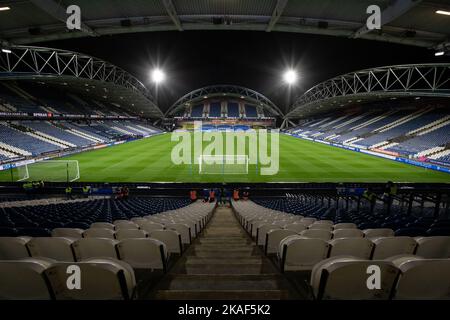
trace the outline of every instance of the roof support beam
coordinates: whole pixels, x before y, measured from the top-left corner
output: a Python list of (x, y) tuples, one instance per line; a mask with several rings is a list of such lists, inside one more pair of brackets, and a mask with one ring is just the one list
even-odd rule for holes
[(162, 0), (162, 1), (167, 12), (169, 16), (175, 25), (178, 30), (179, 31), (183, 31), (183, 30), (180, 19), (179, 18), (172, 0)]
[[(394, 0), (392, 4), (387, 7), (386, 9), (381, 12), (381, 26), (385, 25), (391, 22), (400, 17), (406, 13), (421, 2), (423, 0)], [(352, 34), (351, 38), (357, 38), (366, 34), (372, 31), (368, 29), (366, 23), (362, 27)]]
[(288, 2), (288, 0), (278, 0), (274, 9), (270, 20), (268, 25), (266, 29), (267, 32), (271, 32), (281, 16)]
[[(31, 0), (32, 3), (39, 8), (47, 13), (54, 18), (66, 24), (67, 18), (66, 9), (58, 3), (53, 0)], [(81, 26), (81, 31), (88, 34), (92, 36), (97, 36), (97, 33), (84, 23), (82, 21)]]

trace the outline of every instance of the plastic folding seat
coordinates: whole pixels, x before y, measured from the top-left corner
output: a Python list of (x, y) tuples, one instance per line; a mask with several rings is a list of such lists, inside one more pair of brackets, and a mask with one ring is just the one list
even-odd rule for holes
[(91, 258), (103, 257), (118, 259), (116, 248), (117, 241), (115, 240), (103, 238), (83, 238), (75, 241), (72, 245), (75, 255), (76, 261), (80, 261)]
[(436, 236), (432, 237), (421, 237), (415, 239), (418, 245), (415, 254), (418, 256), (428, 259), (441, 259), (450, 258), (450, 236)]
[(15, 260), (30, 257), (29, 251), (26, 245), (30, 238), (24, 237), (0, 237), (0, 260)]
[(145, 231), (149, 233), (152, 231), (157, 230), (163, 230), (164, 228), (164, 224), (154, 223), (147, 222), (145, 223), (140, 224), (140, 229)]
[(392, 229), (386, 228), (375, 228), (373, 229), (367, 229), (363, 230), (365, 237), (369, 238), (384, 237), (390, 237), (394, 236), (394, 232)]
[(103, 238), (112, 239), (116, 238), (114, 236), (115, 232), (114, 231), (110, 229), (98, 228), (90, 228), (92, 229), (88, 229), (83, 232), (83, 237), (86, 238)]
[(160, 241), (164, 243), (166, 247), (167, 252), (170, 254), (181, 254), (182, 252), (183, 247), (182, 243), (181, 236), (177, 231), (171, 230), (155, 230), (149, 233), (149, 237)]
[(366, 238), (351, 237), (353, 238), (339, 238), (329, 241), (330, 247), (329, 257), (332, 257), (344, 255), (351, 256), (362, 259), (370, 259), (374, 246), (373, 242)]
[(73, 228), (56, 228), (52, 230), (52, 237), (61, 237), (78, 238), (82, 238), (83, 233), (84, 231), (83, 229)]
[(289, 236), (283, 239), (280, 243), (278, 254), (281, 261), (281, 267), (282, 271), (294, 271), (311, 270), (316, 263), (328, 257), (329, 245), (325, 240), (314, 238), (306, 238), (297, 235), (295, 236)]
[(450, 259), (425, 259), (415, 256), (409, 256), (405, 257), (394, 257), (390, 259), (393, 263), (401, 271), (395, 288), (394, 299), (399, 299), (414, 300), (412, 299), (425, 300), (430, 299), (434, 300), (443, 299), (450, 299)]
[(128, 222), (120, 222), (115, 224), (115, 230), (124, 229), (139, 229), (139, 226), (136, 224), (130, 221), (126, 221)]
[(52, 263), (48, 260), (35, 258), (27, 258), (19, 260), (0, 261), (0, 300), (48, 300), (52, 298), (52, 294), (45, 274), (45, 270), (50, 267)]
[(129, 220), (121, 219), (116, 219), (118, 220), (114, 220), (113, 223), (115, 225), (122, 223), (131, 223), (129, 222), (133, 223)]
[(335, 223), (331, 220), (318, 220), (313, 223), (315, 224), (327, 224), (332, 225)]
[(306, 217), (307, 218), (303, 218), (299, 221), (302, 223), (309, 226), (310, 225), (314, 223), (317, 219), (316, 218)]
[(301, 233), (302, 231), (306, 230), (307, 227), (303, 224), (299, 223), (296, 223), (292, 224), (288, 224), (284, 226), (285, 229), (293, 231), (297, 233)]
[(69, 238), (55, 237), (39, 237), (37, 238), (33, 238), (26, 244), (32, 257), (42, 257), (49, 258), (53, 259), (57, 261), (75, 261), (74, 252), (73, 254), (72, 244), (74, 240)]
[(288, 236), (296, 235), (298, 234), (294, 231), (289, 230), (285, 229), (276, 229), (278, 230), (273, 230), (269, 231), (266, 235), (265, 248), (265, 253), (268, 254), (276, 254), (278, 250), (281, 241)]
[(264, 246), (265, 244), (266, 239), (266, 235), (269, 231), (274, 230), (280, 230), (282, 229), (278, 226), (271, 224), (264, 224), (257, 229), (256, 244), (260, 246)]
[(332, 234), (331, 232), (327, 230), (317, 229), (308, 229), (306, 230), (301, 232), (300, 235), (304, 237), (313, 238), (317, 238), (326, 241), (330, 240), (332, 236)]
[(131, 238), (146, 238), (148, 233), (142, 230), (134, 229), (120, 229), (115, 232), (115, 236), (117, 240), (121, 240)]
[[(127, 263), (115, 259), (99, 258), (93, 258), (81, 262), (73, 263), (56, 263), (50, 267), (45, 271), (57, 300), (125, 300), (132, 299), (134, 295), (136, 285), (136, 281), (133, 269)], [(70, 265), (75, 265), (80, 268), (81, 278), (81, 290), (70, 290), (66, 284), (68, 276), (67, 269)]]
[(353, 229), (341, 229), (335, 230), (331, 233), (333, 233), (333, 237), (334, 239), (339, 238), (360, 238), (364, 237), (364, 233), (360, 230), (351, 228)]
[(168, 256), (166, 247), (164, 243), (155, 239), (148, 238), (146, 239), (126, 239), (119, 242), (117, 246), (121, 260), (122, 260), (128, 263), (135, 269), (144, 269), (161, 270), (166, 271), (166, 264)]
[[(389, 299), (390, 295), (398, 274), (398, 270), (390, 261), (376, 260), (362, 260), (349, 256), (339, 256), (326, 259), (316, 264), (312, 270), (310, 284), (312, 288), (315, 298), (319, 300), (339, 299), (350, 300), (385, 300)], [(368, 267), (374, 265), (378, 266), (380, 270), (380, 289), (369, 289), (367, 285), (369, 274), (367, 273)]]
[(104, 222), (95, 222), (96, 223), (92, 223), (90, 226), (91, 229), (94, 228), (108, 229), (113, 230), (115, 229), (115, 225), (110, 223)]
[(338, 223), (334, 225), (334, 230), (345, 229), (357, 228), (357, 225), (354, 223)]
[(308, 229), (313, 230), (326, 230), (330, 232), (333, 230), (333, 226), (329, 224), (318, 224), (314, 223), (308, 227)]
[(166, 228), (169, 230), (173, 230), (178, 232), (181, 236), (182, 243), (185, 244), (191, 244), (192, 234), (191, 236), (191, 231), (190, 227), (186, 224), (177, 223), (174, 223), (170, 224), (166, 224)]
[(376, 238), (372, 239), (373, 244), (374, 242), (375, 247), (373, 251), (372, 258), (374, 260), (379, 260), (388, 258), (394, 256), (404, 254), (413, 254), (417, 245), (416, 241), (410, 237), (402, 237), (384, 237)]

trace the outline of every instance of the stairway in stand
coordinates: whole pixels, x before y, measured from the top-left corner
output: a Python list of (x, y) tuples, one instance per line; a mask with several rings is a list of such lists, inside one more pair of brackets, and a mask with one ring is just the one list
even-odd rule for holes
[(154, 298), (161, 299), (225, 299), (290, 299), (297, 298), (295, 291), (286, 279), (264, 255), (240, 225), (234, 215), (232, 209), (225, 207), (217, 207), (213, 217), (201, 236), (194, 242), (159, 284), (154, 292)]

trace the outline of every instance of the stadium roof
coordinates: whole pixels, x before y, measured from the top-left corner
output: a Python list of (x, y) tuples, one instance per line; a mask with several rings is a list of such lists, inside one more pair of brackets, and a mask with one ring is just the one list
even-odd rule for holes
[(388, 66), (356, 71), (329, 79), (311, 88), (296, 100), (284, 118), (292, 119), (305, 117), (354, 104), (358, 104), (382, 99), (410, 97), (415, 98), (421, 97), (450, 98), (450, 63), (442, 63), (438, 64), (419, 64)]
[(120, 68), (100, 59), (83, 54), (65, 50), (39, 47), (15, 46), (0, 52), (0, 80), (34, 80), (54, 85), (62, 85), (70, 87), (72, 90), (81, 91), (86, 95), (93, 96), (100, 100), (118, 104), (127, 111), (151, 118), (161, 118), (163, 114), (154, 101), (153, 97), (142, 83), (134, 77)]
[[(437, 10), (450, 10), (449, 0), (348, 0), (344, 1), (330, 0), (242, 0), (238, 1), (222, 0), (122, 0), (118, 1), (104, 0), (0, 0), (0, 6), (9, 6), (10, 10), (0, 12), (0, 39), (7, 43), (24, 44), (53, 40), (137, 32), (184, 30), (241, 30), (294, 32), (376, 40), (432, 48), (448, 46), (450, 31), (449, 16), (435, 14)], [(68, 5), (77, 5), (81, 7), (82, 21), (82, 31), (68, 31), (65, 22), (67, 18), (66, 9)], [(369, 31), (364, 24), (368, 16), (366, 10), (369, 5), (379, 5), (382, 11), (382, 30)]]
[(271, 115), (278, 116), (283, 116), (282, 112), (273, 102), (263, 95), (253, 90), (244, 87), (233, 85), (215, 85), (201, 88), (188, 93), (176, 101), (167, 111), (165, 115), (168, 116), (172, 116), (180, 110), (186, 108), (186, 106), (195, 104), (206, 99), (221, 98), (226, 98), (228, 97), (237, 99), (241, 99), (247, 102), (252, 103), (268, 111)]

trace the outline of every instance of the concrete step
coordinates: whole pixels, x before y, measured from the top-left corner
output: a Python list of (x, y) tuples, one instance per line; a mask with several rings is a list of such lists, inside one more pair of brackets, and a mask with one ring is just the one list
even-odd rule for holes
[(230, 259), (226, 256), (217, 257), (213, 258), (208, 257), (188, 256), (187, 255), (185, 264), (188, 265), (200, 264), (203, 265), (209, 265), (224, 264), (228, 265), (245, 264), (259, 264), (259, 265), (263, 263), (263, 258), (260, 256), (249, 256), (245, 258), (239, 259)]
[(265, 262), (260, 263), (252, 263), (248, 264), (240, 263), (235, 264), (225, 263), (208, 264), (194, 263), (186, 264), (184, 266), (186, 274), (195, 275), (220, 275), (229, 274), (227, 275), (238, 274), (245, 275), (252, 274), (256, 274), (272, 273), (275, 271), (273, 266)]
[(196, 291), (174, 290), (159, 290), (156, 295), (155, 299), (174, 300), (282, 300), (289, 299), (290, 295), (289, 290), (214, 290)]

